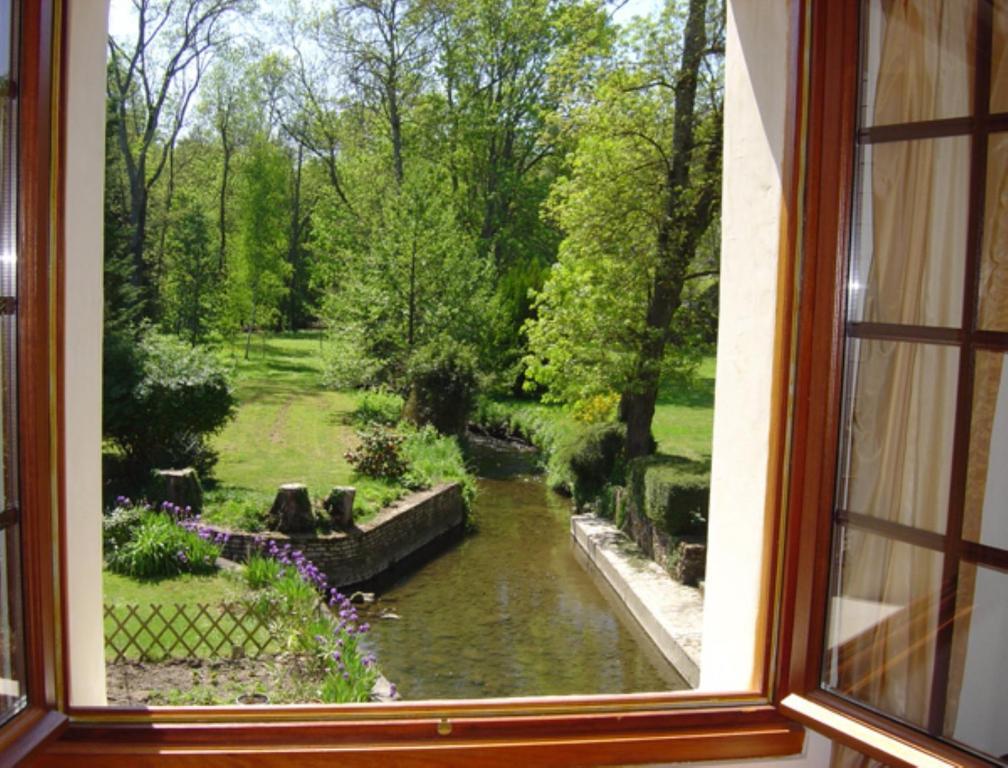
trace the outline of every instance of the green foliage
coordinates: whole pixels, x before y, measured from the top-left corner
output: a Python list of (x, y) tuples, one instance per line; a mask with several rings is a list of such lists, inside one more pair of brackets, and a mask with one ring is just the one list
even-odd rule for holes
[(169, 225), (165, 249), (167, 275), (163, 291), (163, 325), (176, 334), (187, 338), (193, 346), (201, 342), (211, 324), (214, 310), (218, 275), (216, 258), (210, 251), (210, 234), (207, 219), (202, 209), (193, 198), (180, 194), (175, 212)]
[(450, 182), (442, 169), (419, 162), (408, 167), (401, 185), (375, 174), (369, 163), (360, 171), (369, 177), (360, 181), (370, 193), (366, 208), (350, 227), (340, 216), (338, 208), (326, 208), (314, 232), (316, 253), (320, 263), (319, 279), (329, 287), (323, 307), (328, 326), (336, 330), (326, 376), (335, 387), (383, 384), (399, 387), (414, 349), (446, 339), (473, 343), (481, 335), (491, 275), (488, 263), (476, 253), (473, 238), (460, 227), (450, 193)]
[[(696, 146), (676, 147), (674, 98), (658, 84), (675, 84), (679, 79), (682, 21), (674, 17), (675, 4), (669, 3), (661, 21), (641, 21), (625, 35), (624, 45), (588, 100), (573, 99), (567, 117), (573, 125), (576, 139), (569, 170), (554, 183), (545, 209), (564, 233), (556, 262), (533, 304), (534, 316), (525, 326), (530, 348), (525, 360), (530, 387), (545, 387), (547, 400), (573, 405), (610, 392), (638, 394), (671, 371), (694, 369), (712, 342), (711, 294), (716, 291), (718, 242), (716, 208), (720, 171), (713, 153), (701, 157), (698, 147), (719, 145), (720, 105), (720, 70), (717, 58), (699, 75), (705, 85), (696, 101)], [(670, 164), (677, 152), (685, 153), (690, 174), (683, 189)], [(654, 325), (667, 308), (671, 316), (666, 325)], [(666, 287), (659, 301), (656, 283)], [(662, 307), (657, 316), (652, 310), (658, 300)]]
[(237, 189), (238, 202), (237, 209), (238, 245), (237, 253), (229, 272), (229, 310), (233, 319), (247, 330), (246, 358), (252, 330), (276, 321), (290, 267), (283, 258), (287, 247), (286, 193), (290, 171), (289, 163), (283, 152), (262, 135), (257, 135), (252, 141), (238, 180)]
[(672, 536), (705, 531), (708, 511), (710, 479), (709, 464), (674, 456), (658, 455), (632, 460), (627, 468), (627, 483), (636, 507), (662, 531)]
[(379, 424), (385, 426), (392, 426), (398, 423), (402, 415), (404, 400), (400, 395), (383, 387), (366, 390), (359, 395), (358, 403), (353, 415), (357, 422), (363, 424)]
[(281, 567), (279, 563), (274, 559), (257, 554), (252, 554), (245, 563), (244, 576), (248, 587), (254, 590), (266, 588), (278, 580)]
[(569, 486), (575, 502), (579, 507), (596, 499), (608, 483), (619, 478), (622, 467), (622, 451), (625, 438), (625, 427), (615, 423), (603, 423), (587, 426), (557, 444), (551, 461), (569, 481)]
[(208, 475), (217, 458), (206, 442), (207, 436), (216, 433), (233, 416), (235, 400), (225, 373), (214, 356), (205, 350), (149, 331), (138, 343), (125, 336), (116, 336), (106, 348), (105, 388), (103, 394), (104, 434), (122, 449), (131, 468), (131, 476), (142, 482), (152, 468), (175, 468), (194, 466), (202, 477)]
[(112, 551), (120, 547), (133, 537), (135, 531), (141, 523), (147, 511), (143, 506), (133, 504), (127, 499), (120, 498), (119, 503), (103, 516), (102, 524), (103, 534), (103, 545), (106, 552)]
[(160, 512), (146, 511), (137, 525), (132, 529), (129, 540), (106, 553), (108, 565), (113, 572), (139, 579), (154, 579), (170, 577), (182, 573), (209, 573), (216, 569), (215, 562), (220, 553), (220, 546), (183, 527), (168, 515)]
[(405, 439), (402, 435), (379, 425), (374, 425), (358, 432), (359, 445), (345, 454), (345, 458), (357, 472), (368, 477), (392, 481), (400, 480), (409, 471), (409, 464), (402, 454), (402, 446)]
[(410, 467), (404, 480), (410, 488), (428, 488), (436, 484), (456, 482), (461, 484), (466, 508), (470, 508), (476, 493), (476, 485), (474, 476), (468, 469), (457, 437), (440, 435), (432, 426), (428, 425), (412, 431), (408, 431), (402, 448), (403, 454)]
[(431, 425), (444, 434), (461, 434), (465, 429), (474, 398), (476, 383), (475, 358), (469, 348), (444, 337), (416, 351), (411, 359), (408, 374), (410, 385), (410, 394), (405, 406), (404, 416), (417, 425)]
[(272, 500), (267, 494), (231, 488), (218, 488), (206, 493), (202, 518), (206, 523), (232, 530), (254, 532), (265, 530), (265, 518)]

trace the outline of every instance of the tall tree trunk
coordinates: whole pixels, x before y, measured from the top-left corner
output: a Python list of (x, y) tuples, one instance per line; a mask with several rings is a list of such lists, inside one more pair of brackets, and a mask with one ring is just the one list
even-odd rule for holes
[(655, 446), (651, 429), (671, 320), (680, 304), (688, 266), (693, 259), (699, 238), (710, 216), (703, 213), (690, 194), (690, 170), (695, 140), (695, 106), (699, 72), (706, 48), (706, 0), (690, 0), (683, 36), (683, 46), (678, 76), (674, 88), (675, 113), (671, 151), (666, 178), (666, 210), (657, 235), (658, 264), (653, 280), (647, 312), (645, 337), (635, 362), (636, 382), (621, 395), (620, 416), (627, 426), (626, 453), (630, 459), (652, 453)]
[(301, 210), (301, 187), (303, 160), (303, 146), (299, 142), (297, 153), (291, 203), (291, 219), (288, 252), (288, 261), (291, 266), (291, 274), (288, 298), (288, 323), (291, 331), (295, 329), (299, 299), (297, 292), (301, 272), (300, 253), (300, 247), (302, 231)]
[(175, 186), (174, 144), (169, 149), (167, 168), (168, 172), (164, 205), (164, 219), (158, 237), (158, 250), (152, 278), (153, 294), (160, 296), (160, 290), (164, 266), (166, 238), (170, 223), (170, 217), (172, 209)]
[(226, 220), (226, 201), (230, 169), (230, 162), (233, 148), (228, 139), (226, 127), (222, 126), (221, 133), (223, 156), (222, 178), (219, 193), (219, 240), (218, 269), (222, 274), (226, 267), (226, 241), (227, 237)]

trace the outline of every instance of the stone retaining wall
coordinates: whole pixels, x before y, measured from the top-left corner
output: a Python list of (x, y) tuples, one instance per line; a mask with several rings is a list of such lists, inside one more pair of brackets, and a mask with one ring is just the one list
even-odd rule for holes
[(696, 586), (704, 580), (706, 559), (706, 542), (702, 536), (670, 536), (659, 529), (630, 502), (627, 506), (623, 529), (627, 534), (647, 556), (662, 566), (678, 581), (689, 586)]
[(282, 546), (286, 541), (300, 551), (327, 575), (330, 584), (339, 587), (363, 583), (373, 579), (440, 537), (457, 529), (464, 523), (465, 512), (461, 486), (455, 483), (439, 485), (427, 490), (411, 494), (379, 512), (374, 518), (347, 532), (338, 532), (322, 535), (287, 535), (276, 533), (232, 533), (222, 552), (222, 557), (241, 562), (258, 549), (260, 540), (272, 539)]

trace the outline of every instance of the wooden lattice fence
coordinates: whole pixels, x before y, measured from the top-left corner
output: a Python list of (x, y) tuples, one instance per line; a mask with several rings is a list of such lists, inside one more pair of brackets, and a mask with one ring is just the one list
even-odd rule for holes
[(104, 605), (106, 659), (111, 662), (130, 661), (162, 661), (167, 659), (256, 657), (279, 650), (277, 641), (272, 635), (266, 621), (253, 606), (243, 603), (223, 603), (214, 605), (200, 604)]

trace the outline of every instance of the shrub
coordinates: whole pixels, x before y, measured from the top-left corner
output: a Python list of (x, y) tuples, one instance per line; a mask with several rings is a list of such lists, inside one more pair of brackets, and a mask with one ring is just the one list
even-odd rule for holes
[[(145, 479), (152, 468), (178, 468), (193, 466), (203, 477), (207, 476), (217, 458), (206, 442), (207, 436), (219, 431), (234, 414), (235, 399), (223, 370), (211, 353), (198, 347), (192, 347), (176, 339), (149, 332), (134, 346), (121, 337), (117, 338), (113, 349), (106, 354), (106, 365), (113, 365), (114, 371), (105, 370), (104, 413), (104, 431), (125, 453), (132, 475), (139, 480)], [(109, 382), (113, 377), (123, 377), (119, 382)]]
[(625, 426), (617, 423), (604, 423), (586, 427), (559, 441), (551, 461), (555, 474), (566, 476), (575, 502), (579, 507), (598, 498), (608, 483), (619, 480), (625, 437)]
[(443, 434), (461, 434), (465, 429), (475, 394), (476, 380), (475, 356), (469, 348), (450, 339), (443, 339), (427, 345), (416, 351), (411, 359), (407, 373), (410, 391), (404, 410), (404, 416), (418, 426), (430, 424)]
[(140, 521), (127, 541), (107, 554), (109, 568), (117, 573), (139, 579), (154, 579), (174, 576), (184, 572), (195, 573), (209, 573), (216, 569), (215, 561), (220, 554), (220, 543), (213, 541), (207, 533), (202, 535), (181, 525), (171, 514), (149, 510), (144, 512)]
[(402, 454), (403, 436), (384, 427), (376, 426), (357, 432), (361, 442), (358, 447), (347, 451), (345, 458), (357, 472), (365, 476), (393, 481), (401, 479), (409, 469), (408, 463)]
[(628, 484), (636, 507), (662, 531), (672, 536), (703, 532), (706, 528), (709, 500), (709, 467), (706, 463), (694, 461), (682, 457), (658, 455), (636, 459), (628, 467)]
[(400, 419), (403, 411), (404, 401), (400, 395), (382, 387), (377, 389), (366, 390), (359, 396), (358, 403), (353, 415), (355, 420), (363, 424), (378, 424), (386, 426), (394, 426)]
[(133, 535), (135, 530), (141, 524), (144, 514), (149, 511), (146, 507), (134, 504), (127, 498), (121, 496), (116, 499), (116, 505), (113, 509), (106, 513), (103, 519), (103, 544), (106, 552), (110, 552), (124, 545)]

